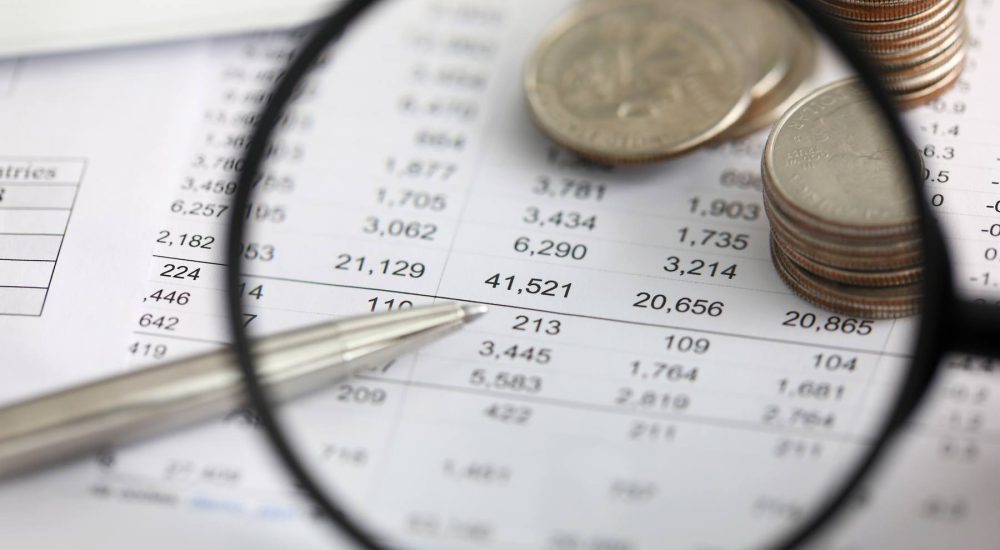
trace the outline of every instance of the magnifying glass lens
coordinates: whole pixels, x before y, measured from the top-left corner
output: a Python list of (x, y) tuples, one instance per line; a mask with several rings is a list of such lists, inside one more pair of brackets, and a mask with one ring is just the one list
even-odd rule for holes
[[(488, 304), (491, 312), (476, 324), (413, 355), (378, 364), (275, 410), (284, 434), (315, 483), (362, 529), (390, 545), (418, 548), (697, 549), (774, 547), (849, 500), (851, 510), (881, 515), (863, 491), (844, 496), (866, 469), (887, 428), (898, 426), (901, 399), (917, 400), (911, 357), (927, 290), (922, 205), (911, 179), (914, 142), (901, 140), (864, 81), (799, 11), (767, 0), (527, 2), (414, 2), (384, 2), (370, 9), (298, 84), (296, 97), (283, 111), (245, 216), (249, 223), (241, 250), (246, 331), (258, 334), (352, 314), (392, 312), (441, 301)], [(885, 84), (904, 108), (931, 100), (950, 89), (965, 59), (961, 2), (913, 2), (891, 14), (868, 3), (830, 1), (826, 13), (850, 21), (870, 61), (886, 69)], [(849, 521), (829, 535), (848, 546), (871, 535)]]

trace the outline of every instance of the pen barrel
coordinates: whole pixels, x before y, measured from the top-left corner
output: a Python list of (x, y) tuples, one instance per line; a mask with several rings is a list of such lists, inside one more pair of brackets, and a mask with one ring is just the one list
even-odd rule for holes
[[(30, 470), (85, 453), (97, 451), (226, 414), (246, 402), (241, 372), (237, 367), (235, 353), (227, 349), (119, 375), (0, 408), (0, 478)], [(410, 351), (461, 327), (464, 315), (459, 306), (450, 305), (426, 307), (389, 315), (371, 315), (288, 332), (254, 341), (253, 348), (258, 376), (276, 400), (282, 400), (322, 388), (362, 369), (382, 365), (403, 353)]]

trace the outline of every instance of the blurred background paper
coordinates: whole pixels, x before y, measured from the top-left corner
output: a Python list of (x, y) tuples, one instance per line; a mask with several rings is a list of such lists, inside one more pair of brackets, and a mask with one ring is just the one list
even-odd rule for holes
[(94, 49), (146, 43), (170, 41), (209, 35), (232, 34), (257, 30), (289, 28), (314, 20), (326, 13), (338, 0), (89, 0), (85, 2), (74, 0), (0, 0), (0, 57), (7, 57)]

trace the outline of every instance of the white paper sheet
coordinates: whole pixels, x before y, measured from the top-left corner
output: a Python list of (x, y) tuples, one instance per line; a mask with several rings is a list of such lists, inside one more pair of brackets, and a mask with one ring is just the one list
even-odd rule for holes
[(317, 19), (331, 9), (335, 2), (330, 0), (213, 0), (208, 2), (196, 0), (149, 1), (107, 0), (80, 2), (69, 0), (46, 0), (38, 1), (4, 0), (0, 2), (0, 11), (4, 16), (0, 23), (0, 57), (36, 55), (174, 41), (217, 35), (290, 28)]
[[(776, 448), (825, 449), (825, 458), (863, 444), (862, 418), (884, 406), (883, 392), (905, 364), (912, 321), (878, 322), (860, 332), (795, 298), (776, 277), (767, 255), (767, 224), (762, 215), (720, 220), (698, 206), (717, 200), (759, 205), (756, 181), (763, 135), (649, 168), (609, 171), (580, 163), (551, 145), (532, 127), (522, 101), (519, 70), (540, 29), (568, 3), (470, 2), (397, 2), (350, 39), (287, 122), (278, 165), (251, 213), (257, 220), (247, 279), (252, 331), (270, 331), (345, 314), (451, 299), (490, 303), (493, 313), (456, 336), (341, 387), (345, 396), (295, 408), (295, 418), (331, 428), (325, 461), (351, 508), (401, 545), (441, 548), (662, 548), (665, 524), (676, 548), (741, 548), (738, 525), (712, 526), (713, 513), (736, 510), (744, 524), (782, 525), (800, 493), (829, 475), (830, 459), (798, 462), (775, 458)], [(0, 111), (4, 157), (83, 160), (86, 164), (40, 317), (0, 317), (3, 401), (106, 373), (205, 350), (225, 341), (218, 251), (228, 214), (221, 212), (249, 119), (293, 39), (275, 35), (110, 55), (57, 58), (20, 67)], [(0, 532), (8, 547), (193, 548), (328, 548), (335, 541), (295, 495), (254, 430), (238, 416), (5, 484), (0, 491)], [(949, 371), (934, 401), (828, 548), (989, 548), (997, 538), (997, 380), (990, 373)], [(1000, 77), (986, 59), (1000, 48), (995, 7), (973, 3), (968, 14), (979, 41), (961, 88), (911, 116), (918, 146), (954, 147), (954, 158), (928, 158), (928, 169), (949, 171), (948, 181), (930, 183), (944, 198), (942, 212), (966, 287), (983, 287), (995, 215), (982, 206), (996, 200), (996, 136), (1000, 110), (990, 91)], [(805, 377), (844, 386), (844, 400), (805, 405), (775, 390), (780, 380)], [(736, 267), (735, 276), (671, 275), (662, 269), (669, 256)], [(813, 373), (816, 356), (858, 358), (856, 371)], [(681, 298), (722, 303), (717, 316), (674, 312)], [(573, 244), (580, 260), (540, 255), (544, 239)], [(701, 240), (707, 230), (745, 236), (745, 250)], [(698, 370), (696, 379), (660, 380), (659, 362)], [(668, 524), (675, 506), (704, 511), (704, 523)], [(747, 469), (709, 478), (731, 456), (745, 457)], [(803, 411), (834, 419), (827, 428), (806, 427)], [(531, 278), (558, 282), (548, 297), (532, 292)], [(638, 486), (650, 490), (642, 502), (616, 500)], [(663, 448), (714, 448), (687, 459)], [(487, 469), (494, 484), (455, 475)], [(519, 376), (531, 390), (516, 391), (503, 382)]]

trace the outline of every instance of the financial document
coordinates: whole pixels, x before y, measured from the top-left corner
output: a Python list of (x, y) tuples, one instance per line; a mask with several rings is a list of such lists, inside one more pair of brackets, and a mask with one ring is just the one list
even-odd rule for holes
[[(340, 316), (452, 300), (489, 303), (492, 313), (450, 338), (341, 384), (312, 414), (332, 434), (316, 452), (351, 510), (399, 546), (436, 548), (663, 549), (664, 514), (675, 506), (702, 511), (707, 525), (719, 508), (759, 523), (782, 525), (800, 516), (799, 490), (822, 482), (838, 452), (867, 444), (862, 420), (885, 406), (888, 389), (906, 366), (915, 322), (850, 319), (812, 307), (787, 290), (771, 266), (759, 171), (765, 132), (649, 167), (609, 168), (583, 162), (547, 141), (530, 122), (520, 88), (522, 64), (543, 28), (571, 2), (416, 0), (387, 3), (326, 59), (286, 118), (248, 211), (228, 208), (251, 124), (302, 33), (281, 33), (103, 53), (21, 60), (0, 71), (0, 268), (1, 402), (217, 348), (228, 340), (222, 301), (222, 243), (231, 215), (245, 215), (253, 229), (243, 248), (248, 330), (262, 334)], [(236, 410), (225, 419), (0, 484), (0, 543), (8, 548), (276, 548), (331, 548), (338, 543), (274, 461), (250, 413)], [(931, 399), (825, 548), (995, 548), (1000, 508), (1000, 384), (990, 362), (954, 359)], [(929, 195), (945, 224), (960, 284), (980, 296), (999, 296), (1000, 198), (1000, 106), (993, 89), (1000, 80), (1000, 14), (991, 1), (969, 1), (966, 9), (975, 39), (963, 81), (947, 96), (906, 115), (925, 161)], [(711, 542), (671, 524), (672, 548), (741, 548), (723, 528)], [(670, 459), (670, 448), (704, 448), (705, 463)], [(745, 464), (721, 479), (705, 475), (735, 455)], [(816, 84), (841, 70), (825, 57)], [(815, 385), (835, 388), (817, 399)]]

